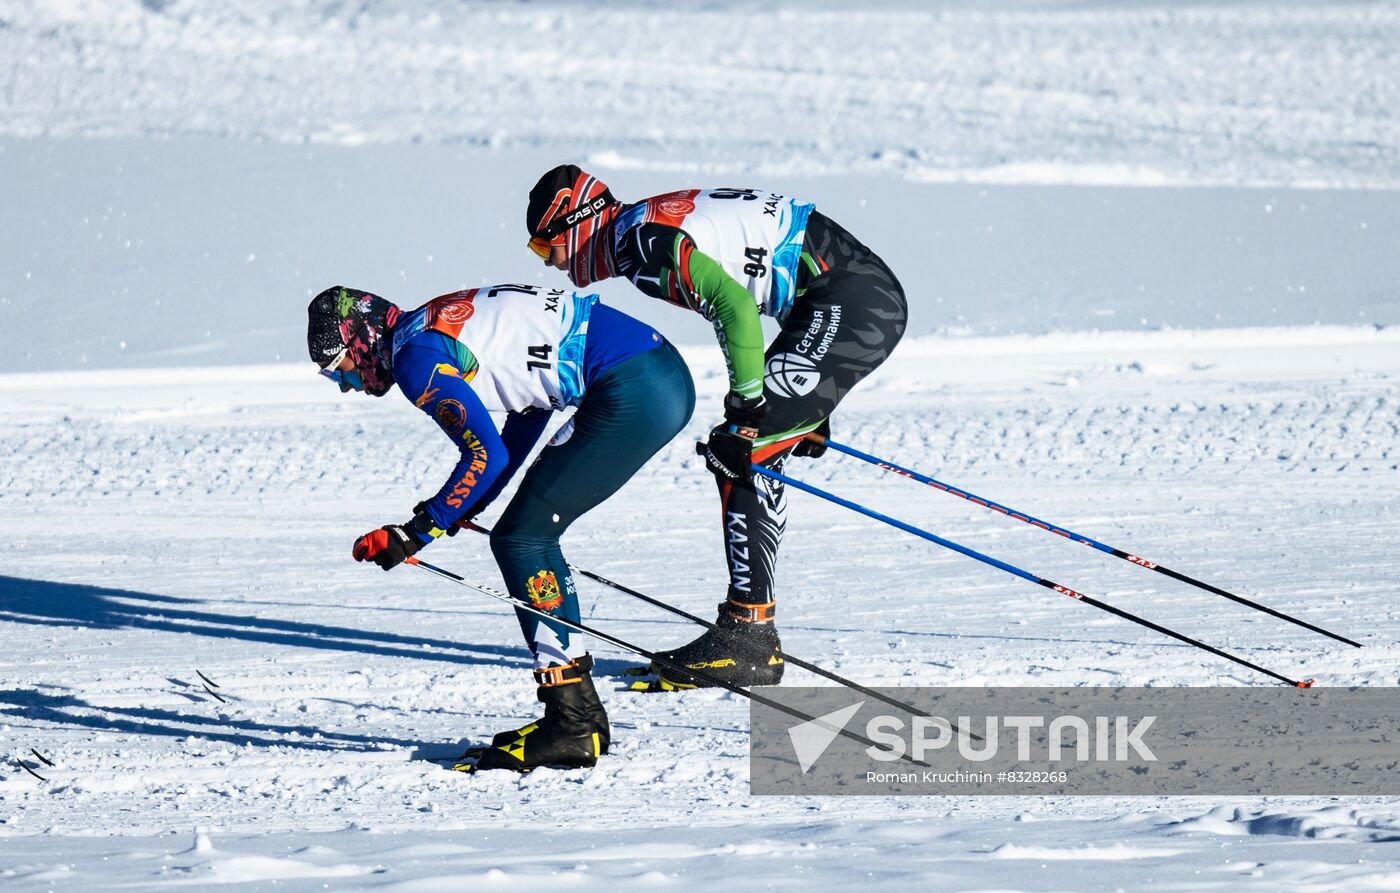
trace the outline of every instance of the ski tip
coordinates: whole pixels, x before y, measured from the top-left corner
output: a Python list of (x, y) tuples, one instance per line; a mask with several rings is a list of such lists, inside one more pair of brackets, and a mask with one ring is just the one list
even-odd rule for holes
[(439, 762), (444, 763), (449, 770), (462, 773), (474, 773), (482, 755), (488, 749), (486, 745), (478, 745), (467, 748), (460, 756)]
[(628, 686), (629, 691), (645, 693), (672, 692), (694, 690), (697, 686), (693, 684), (678, 682), (661, 677), (635, 682)]
[(1299, 688), (1312, 688), (1315, 683), (1315, 679), (1306, 679), (1295, 683), (1295, 686)]

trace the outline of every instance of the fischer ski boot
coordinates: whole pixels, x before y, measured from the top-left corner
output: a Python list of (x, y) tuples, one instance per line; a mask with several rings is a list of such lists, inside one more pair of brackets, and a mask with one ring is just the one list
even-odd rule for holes
[[(599, 755), (608, 755), (610, 740), (610, 729), (608, 717), (589, 675), (586, 685), (582, 686), (579, 693), (583, 698), (585, 707), (594, 724), (594, 729), (599, 737)], [(496, 733), (492, 739), (490, 747), (502, 747), (508, 745), (538, 729), (540, 720), (535, 720), (520, 728)], [(594, 664), (591, 654), (586, 654), (574, 661), (574, 666), (586, 673), (591, 674)]]
[(591, 678), (592, 658), (586, 655), (572, 664), (535, 671), (538, 699), (544, 706), (544, 716), (516, 731), (497, 734), (490, 746), (470, 748), (452, 768), (457, 771), (470, 772), (491, 769), (509, 769), (519, 772), (526, 772), (542, 766), (574, 768), (594, 766), (599, 755), (605, 754), (610, 738), (609, 722)]
[[(688, 644), (674, 650), (658, 653), (658, 657), (729, 683), (746, 687), (777, 685), (783, 676), (784, 661), (777, 653), (781, 646), (774, 619), (775, 603), (745, 604), (731, 598), (720, 604), (716, 626)], [(653, 660), (649, 670), (656, 679), (634, 683), (630, 689), (637, 691), (672, 691), (715, 686), (710, 680), (686, 674)]]

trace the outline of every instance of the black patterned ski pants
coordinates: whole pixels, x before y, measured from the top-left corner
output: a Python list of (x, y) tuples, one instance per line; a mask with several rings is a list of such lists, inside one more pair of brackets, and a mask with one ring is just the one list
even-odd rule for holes
[[(780, 473), (795, 445), (830, 416), (845, 396), (888, 357), (906, 329), (907, 303), (900, 282), (880, 258), (828, 219), (822, 218), (809, 228), (806, 248), (832, 266), (807, 282), (766, 355), (764, 394), (769, 406), (755, 446), (754, 461)], [(725, 549), (730, 576), (729, 599), (746, 604), (773, 602), (777, 559), (786, 521), (785, 486), (757, 474), (752, 485), (720, 484)]]

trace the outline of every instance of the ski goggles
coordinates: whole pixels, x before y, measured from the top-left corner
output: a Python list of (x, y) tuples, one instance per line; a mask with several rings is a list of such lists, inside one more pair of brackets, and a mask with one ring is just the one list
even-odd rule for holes
[(617, 203), (610, 191), (605, 188), (602, 193), (571, 211), (558, 213), (551, 221), (529, 240), (529, 248), (543, 260), (548, 260), (552, 247), (565, 245), (563, 236), (575, 226), (587, 220), (599, 216), (608, 206)]
[(320, 374), (338, 385), (342, 393), (352, 390), (363, 390), (364, 386), (362, 378), (357, 370), (341, 370), (337, 368), (345, 359), (350, 351), (348, 345), (325, 367), (319, 370)]

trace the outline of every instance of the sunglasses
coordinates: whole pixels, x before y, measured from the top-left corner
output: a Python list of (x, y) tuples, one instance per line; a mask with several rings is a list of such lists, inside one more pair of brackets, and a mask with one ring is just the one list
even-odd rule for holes
[(527, 243), (530, 250), (543, 260), (548, 261), (551, 255), (552, 247), (550, 240), (537, 236), (531, 238)]

